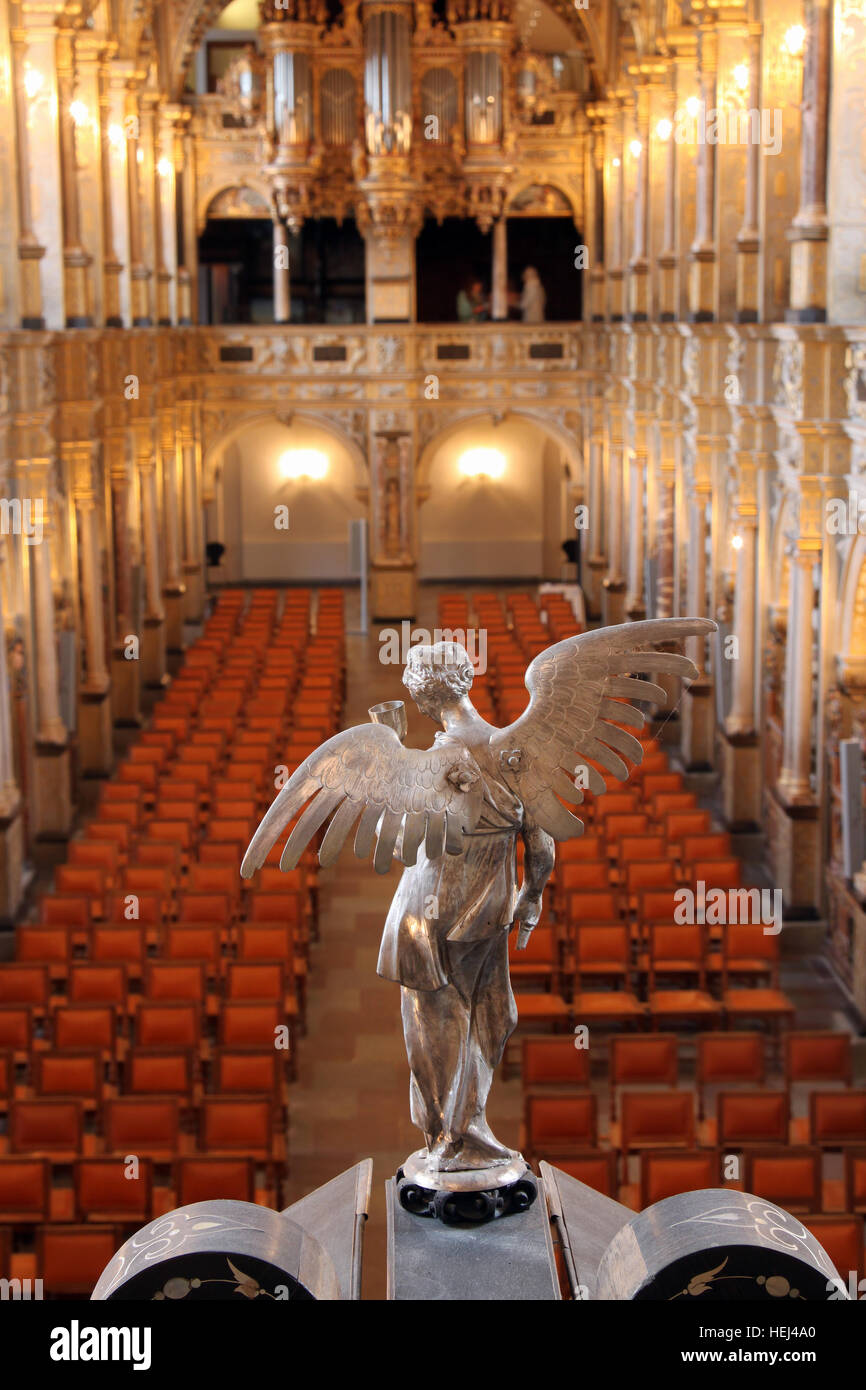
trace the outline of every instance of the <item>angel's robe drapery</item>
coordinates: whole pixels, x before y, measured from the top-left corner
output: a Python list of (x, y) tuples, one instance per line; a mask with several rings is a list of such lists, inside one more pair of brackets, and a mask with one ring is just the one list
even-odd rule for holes
[(420, 848), (415, 865), (404, 869), (385, 924), (376, 973), (411, 989), (438, 990), (449, 984), (446, 942), (467, 943), (486, 940), (511, 924), (517, 895), (515, 840), (523, 822), (523, 806), (494, 772), (492, 758), (488, 768), (477, 749), (472, 750), (483, 781), (483, 809), (473, 833), (464, 836), (464, 849), (460, 855), (443, 854), (432, 862)]

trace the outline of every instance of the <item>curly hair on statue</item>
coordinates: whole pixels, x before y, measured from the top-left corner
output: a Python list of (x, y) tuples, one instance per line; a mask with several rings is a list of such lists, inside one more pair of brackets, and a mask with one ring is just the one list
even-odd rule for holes
[(414, 700), (417, 692), (430, 693), (435, 687), (457, 698), (468, 693), (472, 685), (474, 676), (473, 666), (466, 649), (458, 643), (447, 641), (429, 645), (418, 645), (408, 651), (403, 680)]

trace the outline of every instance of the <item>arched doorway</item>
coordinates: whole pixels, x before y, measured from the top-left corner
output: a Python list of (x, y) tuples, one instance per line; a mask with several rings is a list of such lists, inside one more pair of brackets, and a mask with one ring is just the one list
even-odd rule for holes
[(573, 499), (583, 470), (578, 447), (562, 430), (526, 415), (512, 413), (497, 423), (491, 415), (477, 416), (458, 422), (434, 437), (424, 449), (419, 466), (419, 494), (424, 500), (419, 512), (419, 578), (434, 581), (560, 580), (563, 572), (563, 542), (573, 537)]
[(213, 499), (207, 511), (207, 540), (220, 542), (226, 548), (221, 567), (210, 576), (224, 583), (349, 583), (348, 522), (368, 515), (363, 489), (366, 482), (365, 467), (358, 450), (325, 423), (308, 417), (294, 417), (290, 424), (268, 416), (236, 429), (215, 447), (205, 464)]

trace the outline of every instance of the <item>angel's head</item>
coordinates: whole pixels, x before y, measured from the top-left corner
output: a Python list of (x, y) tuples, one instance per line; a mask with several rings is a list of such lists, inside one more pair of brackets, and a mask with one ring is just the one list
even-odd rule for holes
[(465, 648), (454, 641), (445, 641), (430, 645), (420, 644), (409, 649), (403, 680), (420, 712), (434, 719), (440, 719), (444, 708), (459, 702), (470, 691), (474, 674), (471, 660)]

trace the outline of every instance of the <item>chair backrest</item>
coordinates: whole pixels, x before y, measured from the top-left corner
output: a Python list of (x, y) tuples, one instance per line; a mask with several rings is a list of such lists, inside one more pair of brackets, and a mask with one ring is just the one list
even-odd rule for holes
[(644, 1151), (641, 1155), (641, 1193), (640, 1204), (642, 1209), (667, 1198), (683, 1192), (719, 1187), (719, 1152), (713, 1149), (695, 1151)]
[(789, 1084), (798, 1081), (818, 1081), (837, 1082), (851, 1086), (852, 1073), (851, 1035), (843, 1032), (827, 1031), (791, 1031), (784, 1034), (785, 1075)]
[(524, 1088), (547, 1084), (561, 1084), (588, 1085), (590, 1077), (589, 1049), (575, 1047), (575, 1039), (570, 1036), (546, 1036), (542, 1037), (523, 1037), (522, 1042), (522, 1056), (521, 1077)]
[(222, 1150), (270, 1156), (272, 1145), (273, 1106), (270, 1097), (237, 1098), (233, 1097), (207, 1097), (202, 1104), (200, 1115), (200, 1141), (203, 1151)]
[(624, 1152), (645, 1146), (680, 1145), (691, 1149), (694, 1145), (695, 1126), (693, 1093), (689, 1090), (667, 1090), (655, 1092), (623, 1092), (621, 1096), (621, 1146)]
[(720, 1145), (747, 1145), (777, 1143), (787, 1144), (789, 1135), (789, 1099), (787, 1091), (762, 1090), (747, 1092), (720, 1092), (717, 1099), (718, 1140)]
[(107, 1100), (104, 1111), (105, 1151), (117, 1154), (146, 1153), (153, 1155), (158, 1151), (173, 1153), (177, 1151), (180, 1141), (180, 1109), (177, 1099), (172, 1095), (163, 1095), (151, 1099), (140, 1093)]
[(612, 1150), (601, 1151), (594, 1149), (588, 1149), (584, 1151), (572, 1151), (566, 1156), (557, 1155), (555, 1159), (555, 1167), (572, 1177), (606, 1196), (615, 1199), (617, 1195), (616, 1152)]
[(48, 968), (42, 963), (19, 962), (4, 962), (0, 971), (0, 1004), (28, 1004), (42, 1009), (47, 1005), (50, 989), (50, 978)]
[(812, 1143), (839, 1147), (866, 1143), (866, 1090), (850, 1091), (842, 1092), (812, 1092), (810, 1096), (810, 1122)]
[(255, 1165), (252, 1159), (240, 1156), (228, 1158), (203, 1156), (179, 1158), (175, 1167), (175, 1189), (179, 1205), (184, 1206), (203, 1201), (218, 1200), (229, 1200), (253, 1202), (255, 1194)]
[(106, 1051), (114, 1056), (117, 1011), (111, 1005), (74, 1003), (56, 1008), (53, 1021), (53, 1041), (56, 1048), (65, 1051), (80, 1049), (95, 1048)]
[(74, 962), (70, 965), (67, 986), (67, 996), (70, 1003), (87, 1004), (107, 1003), (117, 1007), (125, 1007), (127, 996), (127, 975), (125, 966), (120, 963), (97, 963), (89, 962)]
[(122, 1239), (117, 1227), (105, 1224), (80, 1226), (53, 1224), (37, 1228), (36, 1251), (36, 1266), (44, 1282), (44, 1286), (55, 1294), (89, 1296), (102, 1271), (111, 1263)]
[(51, 1171), (49, 1160), (42, 1158), (30, 1158), (23, 1156), (0, 1157), (0, 1222), (16, 1223), (45, 1221), (49, 1219), (50, 1205)]
[(201, 1033), (200, 1010), (198, 1004), (187, 1002), (153, 1002), (144, 999), (139, 1006), (135, 1022), (135, 1032), (136, 1042), (139, 1047), (152, 1048), (164, 1047), (169, 1049), (186, 1048), (192, 1049), (198, 1045)]
[(137, 1178), (129, 1181), (124, 1165), (112, 1157), (78, 1159), (74, 1166), (74, 1180), (76, 1215), (79, 1220), (106, 1219), (128, 1222), (145, 1222), (151, 1214), (153, 1190), (153, 1169), (151, 1159), (139, 1156)]
[(844, 1289), (848, 1292), (850, 1272), (855, 1274), (855, 1285), (864, 1275), (864, 1217), (857, 1214), (822, 1214), (805, 1216), (803, 1223), (823, 1248), (835, 1267)]
[(760, 1084), (764, 1081), (766, 1066), (764, 1037), (756, 1032), (700, 1033), (696, 1038), (697, 1056), (697, 1078), (699, 1085), (719, 1083), (748, 1082)]
[(585, 925), (578, 928), (575, 939), (576, 964), (578, 972), (590, 965), (596, 966), (607, 965), (618, 967), (628, 966), (630, 954), (630, 942), (628, 928), (624, 925)]
[(191, 1050), (181, 1048), (176, 1049), (162, 1048), (153, 1051), (139, 1047), (132, 1047), (127, 1055), (124, 1071), (126, 1092), (134, 1096), (156, 1095), (189, 1097), (193, 1082), (193, 1066)]
[(578, 1146), (583, 1147), (595, 1145), (597, 1141), (597, 1098), (591, 1091), (573, 1095), (561, 1096), (546, 1096), (530, 1095), (526, 1097), (526, 1127), (529, 1145), (534, 1152), (544, 1156), (545, 1147)]
[(811, 1212), (822, 1205), (821, 1151), (817, 1148), (788, 1148), (780, 1150), (755, 1150), (746, 1152), (744, 1180), (745, 1191), (766, 1198), (792, 1211)]
[(60, 1151), (79, 1152), (82, 1146), (83, 1124), (83, 1110), (79, 1100), (39, 1099), (15, 1101), (10, 1105), (8, 1128), (10, 1153), (31, 1154)]
[(205, 1000), (206, 987), (204, 964), (191, 961), (180, 962), (160, 960), (148, 962), (145, 968), (144, 983), (144, 995), (152, 1001), (201, 1003)]
[(74, 1053), (36, 1053), (32, 1060), (33, 1085), (36, 1095), (44, 1097), (81, 1097), (92, 1101), (102, 1098), (102, 1070), (99, 1053), (95, 1051), (81, 1051)]
[(672, 1034), (655, 1034), (647, 1035), (613, 1034), (610, 1044), (610, 1080), (612, 1085), (653, 1084), (672, 1088), (676, 1086), (678, 1067), (678, 1038)]

